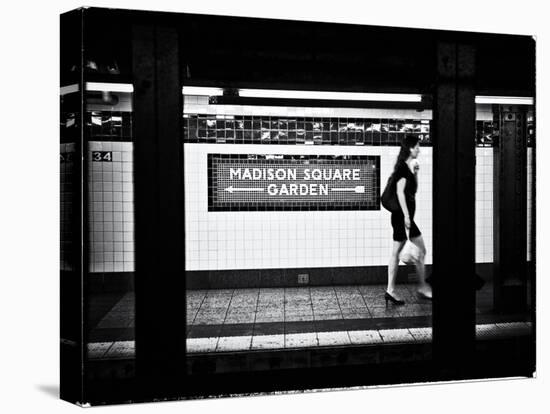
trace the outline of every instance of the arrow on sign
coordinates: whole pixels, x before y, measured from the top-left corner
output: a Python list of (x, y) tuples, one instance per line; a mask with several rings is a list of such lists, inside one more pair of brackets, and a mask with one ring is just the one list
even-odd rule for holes
[(331, 191), (340, 191), (347, 192), (364, 193), (365, 191), (365, 187), (363, 186), (354, 186), (356, 187), (344, 188), (331, 188)]
[(255, 192), (254, 191), (258, 192), (258, 191), (260, 192), (264, 191), (264, 188), (239, 188), (231, 186), (229, 187), (224, 189), (224, 191), (226, 191), (230, 193), (242, 191), (246, 192), (249, 191)]

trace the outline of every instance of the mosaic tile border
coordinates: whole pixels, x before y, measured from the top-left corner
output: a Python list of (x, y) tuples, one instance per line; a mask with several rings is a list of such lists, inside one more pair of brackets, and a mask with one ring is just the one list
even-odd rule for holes
[(85, 124), (88, 134), (88, 140), (93, 141), (129, 142), (133, 142), (133, 113), (125, 111), (87, 111), (85, 114)]
[(357, 145), (388, 146), (399, 146), (406, 133), (420, 137), (421, 145), (431, 145), (430, 130), (430, 121), (417, 119), (344, 118), (296, 117), (262, 116), (222, 115), (210, 114), (183, 114), (183, 142), (195, 143), (256, 144), (302, 145), (338, 145), (342, 146)]

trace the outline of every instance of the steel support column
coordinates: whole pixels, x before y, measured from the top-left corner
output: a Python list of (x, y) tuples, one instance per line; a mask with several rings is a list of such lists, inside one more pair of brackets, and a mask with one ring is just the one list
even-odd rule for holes
[(495, 105), (493, 110), (495, 122), (499, 127), (499, 136), (495, 144), (493, 169), (494, 173), (493, 211), (494, 275), (494, 301), (495, 309), (500, 312), (522, 312), (526, 310), (527, 302), (527, 236), (526, 232), (527, 218), (527, 168), (526, 164), (527, 152), (526, 136), (527, 132), (527, 110), (525, 106)]
[(178, 34), (175, 28), (149, 24), (135, 24), (132, 31), (134, 96), (135, 239), (136, 257), (135, 288), (136, 302), (136, 374), (142, 386), (142, 395), (175, 397), (182, 373), (185, 354), (185, 323), (183, 175), (181, 129), (182, 107), (181, 85), (179, 79)]
[[(89, 296), (87, 287), (88, 271), (88, 248), (86, 235), (88, 230), (88, 174), (86, 166), (87, 154), (87, 140), (84, 126), (85, 100), (84, 92), (83, 15), (82, 10), (75, 10), (62, 15), (60, 19), (60, 32), (61, 36), (60, 49), (61, 85), (66, 86), (75, 83), (78, 87), (78, 91), (62, 98), (61, 117), (65, 117), (67, 112), (73, 112), (75, 116), (75, 128), (62, 128), (62, 134), (67, 134), (73, 129), (72, 136), (62, 137), (62, 143), (71, 143), (74, 151), (61, 155), (65, 157), (67, 188), (65, 192), (65, 204), (61, 212), (64, 216), (60, 220), (69, 220), (65, 223), (69, 231), (65, 234), (61, 234), (61, 239), (66, 241), (64, 256), (64, 263), (61, 263), (60, 278), (60, 398), (75, 403), (81, 403), (87, 400), (86, 386), (83, 371), (87, 358), (87, 340), (89, 331), (88, 316)], [(75, 64), (75, 73), (73, 78), (67, 68)], [(59, 230), (63, 231), (63, 224)]]
[(439, 42), (437, 46), (437, 81), (434, 97), (434, 124), (435, 134), (433, 154), (433, 241), (433, 341), (435, 361), (442, 370), (455, 378), (465, 371), (473, 354), (475, 339), (475, 290), (474, 286), (475, 260), (475, 97), (474, 87), (475, 67), (475, 47), (453, 42)]

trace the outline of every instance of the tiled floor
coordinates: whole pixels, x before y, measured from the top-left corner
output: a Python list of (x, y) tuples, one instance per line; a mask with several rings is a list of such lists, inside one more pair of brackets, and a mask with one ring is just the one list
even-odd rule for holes
[(363, 319), (390, 317), (426, 316), (431, 314), (431, 302), (417, 298), (413, 286), (403, 285), (398, 287), (398, 292), (406, 301), (405, 306), (385, 306), (384, 293), (385, 287), (381, 285), (374, 286), (353, 286), (286, 288), (269, 288), (222, 290), (198, 290), (187, 292), (187, 322), (192, 332), (194, 326), (205, 325), (250, 324), (258, 324), (276, 322), (313, 322), (317, 321)]
[[(406, 302), (403, 306), (386, 305), (383, 297), (385, 286), (381, 285), (360, 286), (331, 286), (323, 287), (196, 290), (187, 292), (187, 353), (255, 351), (259, 350), (301, 348), (409, 342), (431, 342), (431, 302), (416, 296), (415, 285), (400, 285), (397, 290)], [(134, 301), (132, 293), (127, 293), (100, 320), (92, 331), (88, 349), (90, 358), (131, 358), (134, 354)], [(477, 333), (479, 338), (489, 338), (530, 333), (530, 324), (525, 322), (503, 323), (484, 323), (482, 318), (492, 310), (491, 288), (484, 288), (478, 295), (478, 320)]]

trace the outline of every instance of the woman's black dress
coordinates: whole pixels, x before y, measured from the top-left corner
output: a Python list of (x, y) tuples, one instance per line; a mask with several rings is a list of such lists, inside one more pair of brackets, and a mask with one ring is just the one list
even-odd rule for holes
[[(416, 177), (404, 161), (400, 161), (394, 174), (394, 182), (397, 183), (402, 178), (406, 178), (406, 184), (404, 190), (405, 197), (410, 219), (411, 225), (409, 232), (409, 240), (422, 234), (414, 221), (414, 217), (416, 205), (415, 200), (415, 195), (418, 187)], [(397, 212), (392, 212), (391, 217), (391, 222), (393, 229), (393, 240), (398, 241), (403, 241), (407, 240), (407, 234), (404, 219), (404, 215), (401, 209)]]

